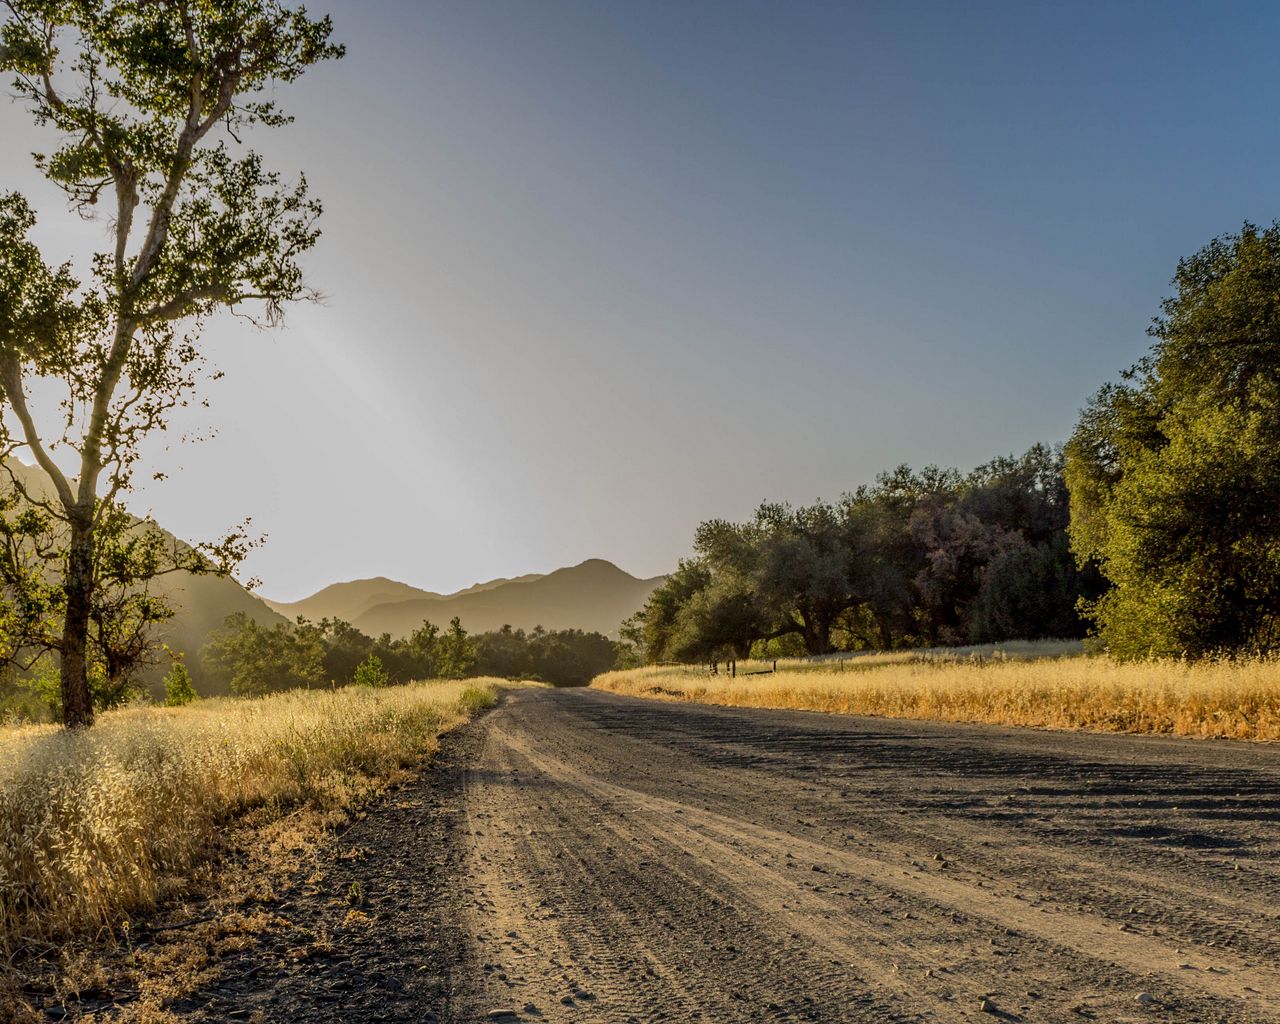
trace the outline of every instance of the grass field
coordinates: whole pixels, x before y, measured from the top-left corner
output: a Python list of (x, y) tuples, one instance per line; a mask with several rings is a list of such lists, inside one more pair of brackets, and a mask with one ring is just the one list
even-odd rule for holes
[(709, 674), (705, 666), (652, 667), (604, 674), (593, 681), (594, 687), (626, 695), (737, 706), (816, 710), (835, 713), (1044, 727), (1273, 741), (1280, 740), (1280, 660), (1226, 661), (1196, 664), (1168, 661), (1117, 663), (1106, 657), (1077, 654), (1056, 641), (1042, 644), (954, 651), (901, 652), (861, 656), (842, 662), (779, 663), (775, 674), (763, 663), (738, 663), (738, 678)]
[(303, 807), (333, 820), (434, 751), (439, 735), (495, 701), (495, 681), (483, 679), (329, 691), (295, 691), (252, 700), (212, 699), (181, 708), (127, 709), (104, 714), (93, 729), (75, 734), (50, 726), (0, 729), (0, 951), (11, 955), (24, 946), (70, 935), (127, 935), (130, 916), (186, 885), (195, 866), (208, 861), (229, 823), (265, 825)]

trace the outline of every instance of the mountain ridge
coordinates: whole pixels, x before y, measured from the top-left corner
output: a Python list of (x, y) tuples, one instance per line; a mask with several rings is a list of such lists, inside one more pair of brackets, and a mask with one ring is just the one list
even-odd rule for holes
[(382, 577), (332, 583), (309, 597), (293, 602), (267, 602), (269, 607), (291, 619), (301, 615), (311, 619), (334, 617), (350, 622), (369, 636), (388, 632), (394, 637), (405, 636), (428, 620), (441, 627), (457, 616), (471, 633), (482, 632), (508, 625), (527, 630), (539, 625), (549, 629), (577, 628), (616, 636), (622, 620), (637, 611), (665, 577), (637, 578), (605, 559), (594, 558), (547, 573), (533, 573), (481, 582), (449, 594), (439, 594)]

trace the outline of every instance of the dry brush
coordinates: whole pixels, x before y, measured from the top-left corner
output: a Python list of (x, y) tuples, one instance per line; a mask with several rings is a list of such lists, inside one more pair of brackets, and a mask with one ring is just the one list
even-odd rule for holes
[(592, 685), (618, 694), (734, 706), (813, 710), (835, 713), (1040, 727), (1270, 741), (1280, 740), (1280, 659), (1203, 662), (1163, 661), (1120, 663), (1103, 656), (1050, 657), (1041, 659), (994, 657), (953, 658), (904, 652), (822, 665), (780, 666), (775, 674), (740, 664), (737, 679), (690, 667), (655, 667), (603, 674)]
[(214, 699), (181, 708), (135, 708), (106, 713), (94, 729), (71, 731), (51, 726), (0, 729), (0, 951), (12, 954), (27, 944), (70, 934), (117, 934), (128, 929), (128, 917), (183, 885), (185, 877), (216, 848), (223, 828), (243, 814), (265, 823), (301, 807), (337, 816), (434, 751), (440, 735), (496, 700), (493, 680), (421, 683), (379, 689), (353, 687), (332, 691), (295, 691), (252, 700)]

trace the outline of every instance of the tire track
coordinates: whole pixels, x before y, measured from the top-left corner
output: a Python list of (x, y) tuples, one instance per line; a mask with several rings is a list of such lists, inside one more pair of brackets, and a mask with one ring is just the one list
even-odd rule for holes
[[(474, 985), (460, 1019), (503, 1008), (529, 1020), (796, 1020), (849, 1021), (1058, 1020), (1280, 1021), (1277, 830), (1274, 800), (1280, 756), (1266, 748), (834, 718), (804, 714), (659, 705), (589, 692), (523, 691), (489, 718), (484, 753), (467, 776), (468, 868), (478, 899), (470, 908)], [(1200, 836), (1201, 846), (1170, 847), (1168, 836)]]

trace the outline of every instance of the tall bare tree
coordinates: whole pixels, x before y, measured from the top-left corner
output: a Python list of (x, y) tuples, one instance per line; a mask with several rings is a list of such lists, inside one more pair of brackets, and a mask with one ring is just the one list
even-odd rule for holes
[[(240, 141), (245, 131), (279, 127), (291, 120), (263, 95), (267, 86), (294, 80), (316, 62), (341, 56), (342, 48), (330, 42), (331, 22), (269, 0), (2, 0), (7, 15), (0, 31), (0, 70), (14, 73), (17, 97), (56, 139), (56, 149), (34, 158), (44, 175), (63, 189), (77, 214), (107, 222), (110, 248), (89, 254), (83, 264), (52, 265), (29, 237), (35, 218), (24, 197), (9, 192), (0, 201), (0, 457), (26, 450), (52, 481), (53, 497), (28, 494), (19, 478), (14, 487), (64, 532), (54, 553), (61, 635), (45, 639), (60, 655), (63, 716), (69, 727), (93, 723), (88, 677), (90, 638), (105, 607), (100, 591), (112, 581), (111, 553), (118, 549), (118, 501), (130, 487), (144, 438), (165, 426), (172, 411), (190, 401), (203, 369), (200, 330), (211, 314), (229, 307), (271, 325), (287, 303), (308, 297), (297, 258), (317, 242), (320, 207), (303, 178), (288, 184)], [(61, 385), (61, 406), (52, 416), (39, 412), (30, 385), (41, 378)], [(123, 572), (130, 584), (146, 584), (146, 562)], [(74, 451), (76, 472), (61, 470), (58, 449)]]

